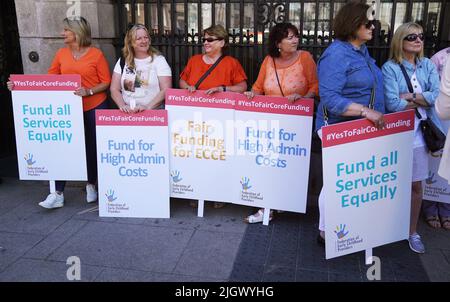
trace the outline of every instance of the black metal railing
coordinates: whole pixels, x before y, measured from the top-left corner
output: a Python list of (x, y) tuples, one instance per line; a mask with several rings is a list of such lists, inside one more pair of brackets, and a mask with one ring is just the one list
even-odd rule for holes
[[(118, 57), (128, 23), (145, 23), (150, 30), (153, 45), (164, 54), (173, 72), (174, 85), (177, 86), (180, 73), (191, 56), (202, 51), (201, 30), (213, 24), (221, 24), (228, 30), (230, 37), (230, 46), (229, 53), (240, 61), (246, 71), (250, 85), (255, 81), (259, 71), (259, 67), (267, 52), (265, 44), (267, 40), (269, 31), (274, 24), (285, 21), (291, 22), (299, 28), (301, 36), (301, 48), (312, 53), (313, 57), (317, 60), (323, 51), (332, 40), (331, 31), (333, 19), (339, 9), (346, 1), (342, 0), (329, 1), (317, 0), (292, 1), (228, 0), (207, 1), (163, 0), (117, 0), (117, 9), (119, 17), (119, 34), (115, 42)], [(446, 5), (450, 5), (448, 0), (425, 1), (409, 0), (382, 1), (379, 21), (376, 26), (374, 38), (368, 45), (371, 53), (380, 66), (388, 59), (389, 46), (393, 31), (403, 22), (416, 21), (422, 25), (426, 35), (425, 52), (428, 57), (442, 47), (441, 30), (445, 23), (444, 14)]]

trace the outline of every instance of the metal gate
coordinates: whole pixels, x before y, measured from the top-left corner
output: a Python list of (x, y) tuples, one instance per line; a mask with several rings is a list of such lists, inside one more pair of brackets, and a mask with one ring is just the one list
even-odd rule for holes
[[(316, 60), (331, 41), (330, 32), (335, 14), (346, 1), (340, 0), (333, 1), (313, 0), (296, 1), (224, 0), (211, 1), (151, 0), (117, 0), (117, 7), (119, 18), (119, 35), (115, 42), (118, 57), (123, 43), (123, 38), (129, 23), (145, 23), (150, 30), (153, 45), (163, 53), (172, 69), (173, 73), (174, 85), (178, 86), (179, 75), (191, 56), (202, 51), (201, 31), (213, 24), (221, 24), (228, 30), (230, 37), (230, 54), (239, 60), (247, 73), (249, 86), (255, 81), (258, 74), (260, 64), (267, 53), (265, 45), (270, 28), (276, 23), (288, 21), (299, 27), (301, 38), (301, 48), (311, 52)], [(395, 29), (404, 22), (415, 21), (423, 25), (426, 36), (425, 52), (428, 57), (437, 50), (444, 21), (445, 6), (450, 4), (446, 1), (424, 1), (410, 0), (386, 1), (382, 0), (379, 21), (376, 27), (374, 38), (369, 44), (370, 52), (380, 65), (387, 60), (390, 40)]]

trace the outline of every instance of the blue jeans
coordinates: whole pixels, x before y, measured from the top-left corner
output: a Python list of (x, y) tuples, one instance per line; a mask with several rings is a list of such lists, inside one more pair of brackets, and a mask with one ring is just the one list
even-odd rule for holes
[[(96, 107), (88, 111), (84, 112), (84, 123), (85, 137), (86, 157), (87, 167), (88, 183), (93, 184), (97, 183), (97, 161), (96, 138), (95, 109), (109, 109), (107, 100), (106, 100)], [(63, 192), (67, 181), (55, 181), (56, 191)]]

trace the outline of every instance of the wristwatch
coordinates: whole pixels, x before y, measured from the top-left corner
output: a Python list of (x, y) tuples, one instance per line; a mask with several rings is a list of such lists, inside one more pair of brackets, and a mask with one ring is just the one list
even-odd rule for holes
[(89, 94), (90, 96), (94, 95), (94, 93), (92, 89), (89, 89)]
[(223, 92), (226, 92), (226, 87), (227, 86), (223, 85), (222, 84)]
[(417, 94), (416, 96), (416, 93), (414, 93), (412, 94), (413, 100), (413, 102), (415, 102)]

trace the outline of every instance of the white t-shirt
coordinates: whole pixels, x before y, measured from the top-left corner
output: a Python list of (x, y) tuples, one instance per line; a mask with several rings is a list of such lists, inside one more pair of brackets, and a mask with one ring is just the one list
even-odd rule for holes
[[(423, 136), (422, 132), (419, 127), (420, 119), (415, 115), (414, 145), (414, 148), (426, 146)], [(410, 80), (413, 87), (415, 93), (419, 94), (423, 92), (422, 88), (416, 76), (416, 72), (415, 71)], [(427, 119), (427, 114), (424, 108), (423, 107), (419, 107), (417, 108), (423, 120)]]
[(120, 58), (117, 62), (114, 68), (114, 73), (122, 74), (121, 81), (121, 89), (124, 102), (129, 105), (135, 101), (136, 105), (148, 105), (160, 91), (160, 87), (158, 79), (158, 76), (172, 76), (171, 69), (164, 57), (161, 55), (154, 55), (152, 60), (151, 56), (145, 59), (134, 59), (136, 70), (131, 70), (125, 62), (123, 74), (120, 65)]

